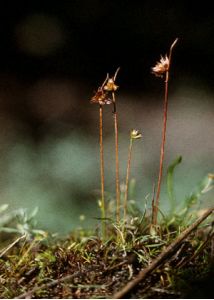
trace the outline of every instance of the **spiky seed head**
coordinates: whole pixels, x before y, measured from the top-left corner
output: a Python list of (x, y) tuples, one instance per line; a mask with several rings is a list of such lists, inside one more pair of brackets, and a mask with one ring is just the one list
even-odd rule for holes
[(117, 89), (120, 87), (116, 85), (113, 78), (109, 78), (106, 85), (104, 86), (104, 90), (109, 92), (113, 92), (117, 90)]
[(92, 104), (97, 103), (101, 105), (110, 104), (112, 103), (112, 100), (109, 98), (108, 97), (106, 92), (104, 92), (102, 87), (99, 87), (95, 94), (91, 99), (90, 101)]
[(167, 55), (164, 56), (166, 57), (161, 56), (160, 61), (157, 62), (155, 66), (156, 67), (152, 67), (152, 72), (155, 76), (160, 77), (164, 76), (162, 75), (165, 74), (169, 69), (169, 59)]

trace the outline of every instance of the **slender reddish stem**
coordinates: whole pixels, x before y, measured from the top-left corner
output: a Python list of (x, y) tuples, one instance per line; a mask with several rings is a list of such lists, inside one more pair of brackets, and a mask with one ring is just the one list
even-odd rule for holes
[(164, 113), (163, 118), (163, 123), (162, 136), (162, 140), (160, 154), (159, 174), (158, 178), (157, 191), (155, 204), (154, 209), (154, 217), (153, 215), (154, 225), (158, 224), (157, 223), (157, 219), (159, 204), (159, 200), (161, 188), (162, 177), (163, 169), (164, 155), (165, 151), (166, 133), (167, 121), (168, 103), (168, 83), (169, 73), (168, 71), (166, 72), (165, 87), (164, 105), (163, 110)]
[(113, 112), (114, 121), (115, 139), (115, 162), (116, 180), (116, 219), (119, 224), (120, 221), (120, 189), (119, 170), (119, 151), (118, 131), (118, 120), (116, 107), (116, 103), (115, 96), (114, 92), (112, 92), (113, 106), (114, 111)]
[(166, 133), (167, 122), (168, 102), (168, 92), (169, 72), (169, 68), (170, 70), (172, 51), (173, 49), (178, 40), (179, 39), (175, 39), (170, 48), (169, 55), (169, 64), (167, 72), (166, 70), (165, 81), (165, 93), (164, 97), (163, 116), (163, 121), (162, 138), (160, 154), (159, 174), (158, 178), (157, 191), (155, 203), (154, 208), (154, 213), (153, 217), (154, 225), (158, 224), (157, 223), (158, 212), (159, 206), (159, 199), (161, 190), (161, 186), (163, 169), (164, 155), (165, 151)]
[[(99, 114), (100, 124), (99, 129), (100, 129), (99, 133), (100, 141), (99, 139), (100, 145), (100, 168), (101, 186), (101, 205), (102, 219), (105, 219), (106, 217), (105, 207), (104, 188), (104, 160), (103, 141), (103, 110), (102, 105), (100, 105), (99, 110)], [(102, 220), (102, 229), (103, 237), (105, 237), (105, 220)]]

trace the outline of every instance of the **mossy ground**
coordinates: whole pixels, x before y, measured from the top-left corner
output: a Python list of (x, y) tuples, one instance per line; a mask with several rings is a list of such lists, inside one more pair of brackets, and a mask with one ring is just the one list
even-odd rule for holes
[[(89, 232), (82, 230), (76, 230), (63, 239), (44, 232), (25, 235), (13, 245), (11, 243), (17, 239), (17, 234), (1, 233), (1, 249), (0, 268), (0, 298), (110, 298), (137, 275), (139, 271), (147, 266), (175, 239), (182, 228), (174, 226), (165, 227), (163, 223), (160, 230), (152, 231), (146, 219), (133, 218), (127, 227), (124, 239), (120, 239), (112, 224), (107, 227), (110, 238), (103, 242), (97, 232)], [(147, 278), (135, 287), (126, 297), (131, 298), (211, 298), (213, 294), (214, 275), (213, 270), (213, 238), (205, 225), (188, 236), (168, 259), (151, 273)]]

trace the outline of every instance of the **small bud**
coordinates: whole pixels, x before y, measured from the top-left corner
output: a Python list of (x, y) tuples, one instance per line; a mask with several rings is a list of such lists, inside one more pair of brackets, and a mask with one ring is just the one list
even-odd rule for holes
[(140, 139), (142, 136), (142, 134), (137, 130), (133, 129), (131, 132), (131, 139)]

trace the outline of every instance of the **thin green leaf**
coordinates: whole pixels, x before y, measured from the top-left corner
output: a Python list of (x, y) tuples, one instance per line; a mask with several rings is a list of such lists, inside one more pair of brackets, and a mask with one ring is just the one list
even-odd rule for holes
[(174, 186), (173, 177), (174, 171), (176, 166), (181, 163), (182, 159), (182, 156), (180, 156), (174, 160), (172, 164), (168, 167), (167, 174), (167, 189), (168, 195), (170, 202), (171, 208), (171, 212), (173, 213), (175, 209), (176, 203), (176, 199), (174, 193)]
[[(190, 198), (195, 200), (195, 201), (199, 199), (201, 195), (205, 193), (207, 191), (211, 189), (209, 188), (213, 187), (212, 182), (213, 184), (213, 180), (210, 180), (210, 179), (208, 176), (208, 174), (197, 186), (195, 190), (190, 196)], [(189, 204), (191, 204), (190, 202)]]
[(185, 203), (186, 207), (189, 209), (192, 205), (196, 203), (201, 196), (211, 190), (214, 186), (214, 179), (213, 174), (207, 174), (204, 179), (200, 182), (199, 183), (196, 187), (194, 191), (190, 194), (190, 196), (186, 198)]

